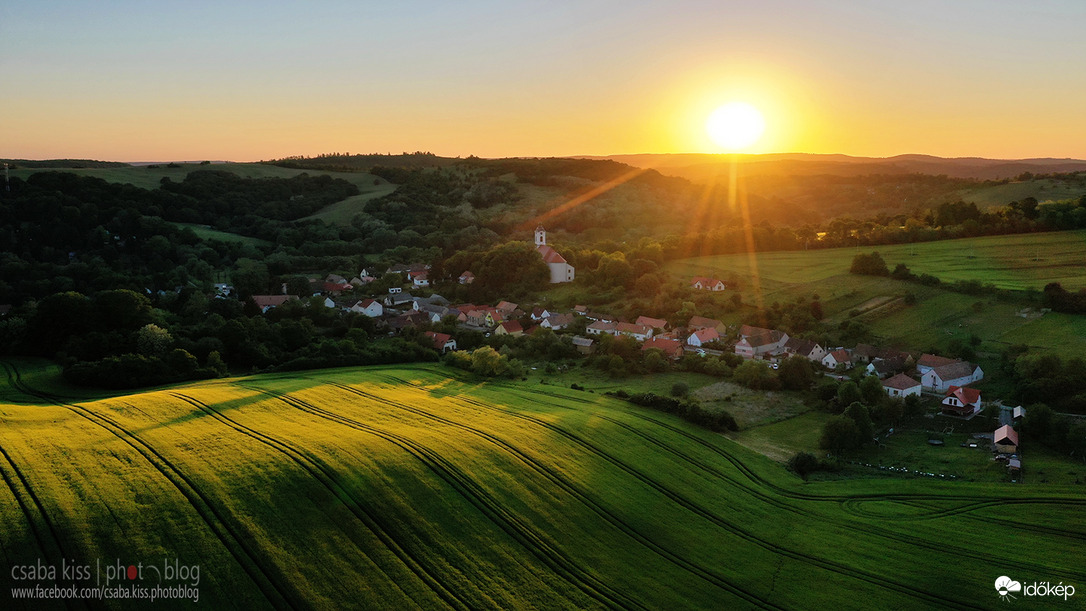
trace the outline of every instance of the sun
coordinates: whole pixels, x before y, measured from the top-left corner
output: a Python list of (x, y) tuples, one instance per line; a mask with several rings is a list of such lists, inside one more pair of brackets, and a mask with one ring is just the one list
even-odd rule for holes
[(706, 122), (705, 128), (707, 133), (714, 143), (725, 149), (735, 151), (747, 149), (758, 141), (765, 129), (765, 122), (761, 113), (753, 106), (744, 102), (732, 102), (719, 107), (711, 113)]

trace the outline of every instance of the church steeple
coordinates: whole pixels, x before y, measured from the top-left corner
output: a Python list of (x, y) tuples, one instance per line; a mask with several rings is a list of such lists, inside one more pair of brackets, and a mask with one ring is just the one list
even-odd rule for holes
[(546, 245), (546, 232), (543, 226), (540, 223), (535, 230), (535, 245), (537, 246)]

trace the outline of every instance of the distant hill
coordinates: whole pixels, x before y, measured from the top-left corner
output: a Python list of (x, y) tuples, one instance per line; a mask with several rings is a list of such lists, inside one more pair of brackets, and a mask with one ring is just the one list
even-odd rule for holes
[[(841, 176), (914, 174), (945, 175), (952, 178), (983, 180), (996, 180), (1013, 178), (1027, 172), (1035, 174), (1064, 173), (1086, 171), (1086, 160), (1045, 158), (1009, 160), (988, 159), (975, 157), (959, 158), (944, 158), (926, 155), (908, 154), (885, 158), (855, 157), (837, 154), (822, 155), (799, 153), (758, 155), (735, 155), (745, 175), (836, 175)], [(732, 156), (707, 154), (636, 154), (605, 156), (579, 156), (586, 159), (609, 159), (636, 167), (656, 169), (662, 173), (687, 178), (696, 182), (705, 182), (728, 170)]]
[(12, 168), (43, 168), (66, 169), (105, 168), (110, 168), (127, 167), (131, 165), (123, 162), (92, 160), (70, 159), (37, 160), (15, 159), (0, 159), (0, 164), (6, 164)]

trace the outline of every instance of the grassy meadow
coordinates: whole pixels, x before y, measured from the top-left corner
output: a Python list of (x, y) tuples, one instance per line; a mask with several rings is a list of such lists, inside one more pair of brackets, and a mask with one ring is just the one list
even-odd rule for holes
[[(1011, 344), (1026, 344), (1033, 348), (1056, 350), (1069, 355), (1086, 356), (1086, 317), (1056, 313), (1025, 317), (1017, 315), (1024, 306), (1000, 301), (986, 295), (972, 296), (886, 278), (857, 276), (847, 273), (855, 254), (878, 251), (890, 267), (903, 262), (916, 274), (930, 274), (944, 281), (977, 280), (1007, 289), (1040, 289), (1049, 282), (1059, 282), (1070, 291), (1086, 288), (1086, 232), (1073, 231), (1009, 236), (996, 236), (914, 244), (757, 254), (753, 264), (747, 255), (697, 257), (672, 263), (666, 268), (679, 279), (704, 274), (738, 281), (745, 303), (768, 305), (818, 293), (830, 325), (853, 317), (868, 324), (881, 343), (911, 350), (937, 348), (956, 338), (966, 340), (974, 333), (985, 342), (981, 349), (996, 352)], [(903, 298), (909, 292), (918, 298), (917, 305), (906, 305)], [(731, 297), (726, 291), (720, 299)]]
[[(208, 381), (112, 397), (73, 399), (51, 394), (48, 370), (23, 375), (18, 363), (6, 365), (7, 387), (0, 396), (0, 476), (0, 550), (8, 566), (36, 562), (154, 561), (165, 557), (200, 566), (200, 604), (212, 608), (470, 608), (809, 609), (814, 608), (1001, 609), (991, 584), (995, 577), (1086, 584), (1078, 553), (1086, 534), (1077, 517), (1086, 500), (1077, 486), (984, 484), (895, 478), (804, 483), (761, 454), (672, 417), (599, 395), (530, 382), (483, 382), (437, 366), (375, 367)], [(1066, 608), (1065, 602), (1031, 599), (1031, 608)]]

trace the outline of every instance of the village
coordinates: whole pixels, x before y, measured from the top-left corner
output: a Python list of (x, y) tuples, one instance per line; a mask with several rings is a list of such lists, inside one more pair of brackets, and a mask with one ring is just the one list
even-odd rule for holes
[[(824, 346), (812, 340), (790, 336), (787, 332), (743, 324), (733, 327), (713, 318), (692, 315), (683, 325), (672, 325), (665, 319), (641, 315), (629, 321), (580, 304), (561, 311), (543, 304), (523, 305), (502, 299), (494, 304), (454, 303), (432, 290), (429, 264), (395, 264), (383, 270), (368, 268), (351, 278), (336, 274), (310, 280), (314, 301), (342, 313), (364, 315), (390, 335), (402, 334), (408, 329), (421, 329), (426, 342), (441, 355), (458, 350), (457, 336), (466, 331), (497, 340), (527, 337), (546, 329), (571, 344), (580, 355), (591, 356), (604, 336), (635, 341), (643, 355), (654, 351), (673, 364), (687, 357), (729, 356), (744, 361), (760, 361), (776, 371), (786, 358), (806, 359), (822, 376), (842, 380), (876, 377), (889, 398), (904, 400), (913, 396), (939, 402), (938, 417), (966, 423), (981, 414), (986, 404), (979, 390), (971, 386), (986, 376), (978, 364), (934, 354), (917, 354), (861, 343), (851, 346)], [(1026, 409), (989, 402), (998, 411), (999, 428), (973, 436), (992, 449), (993, 459), (1004, 463), (1013, 482), (1022, 469), (1017, 429)], [(575, 272), (546, 242), (542, 226), (536, 230), (536, 246), (551, 269), (551, 283), (570, 282)], [(723, 293), (728, 290), (724, 280), (695, 276), (684, 282), (688, 291)], [(298, 297), (284, 294), (251, 296), (252, 303), (263, 313)], [(379, 279), (394, 279), (383, 295), (367, 289)], [(456, 284), (469, 285), (476, 279), (471, 271), (465, 271), (455, 278)], [(219, 296), (230, 295), (231, 286), (218, 285)], [(942, 444), (933, 438), (928, 443)]]

